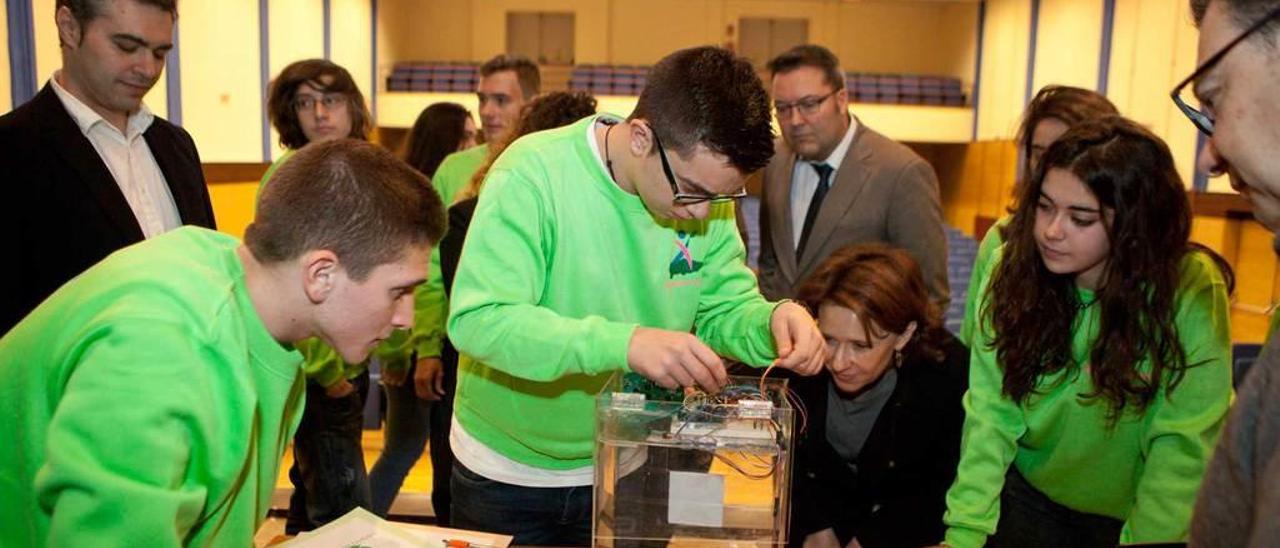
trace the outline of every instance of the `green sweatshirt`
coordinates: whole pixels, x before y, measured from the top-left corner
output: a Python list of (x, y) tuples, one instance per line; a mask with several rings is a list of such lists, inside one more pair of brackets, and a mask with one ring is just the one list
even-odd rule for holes
[(508, 459), (547, 470), (566, 470), (592, 464), (595, 396), (612, 373), (627, 370), (627, 350), (637, 325), (686, 332), (693, 331), (715, 351), (757, 366), (770, 362), (776, 354), (768, 323), (775, 305), (763, 299), (744, 260), (745, 250), (737, 231), (732, 204), (715, 205), (708, 220), (680, 222), (653, 217), (639, 198), (618, 188), (588, 145), (587, 132), (597, 115), (565, 127), (525, 136), (510, 146), (491, 169), (467, 238), (450, 299), (449, 336), (462, 354), (454, 416), (470, 436)]
[[(1183, 259), (1175, 322), (1190, 368), (1171, 394), (1165, 386), (1141, 415), (1128, 411), (1111, 430), (1107, 428), (1105, 400), (1077, 397), (1094, 389), (1091, 376), (1080, 368), (1069, 368), (1041, 380), (1036, 394), (1020, 405), (1002, 395), (1002, 372), (994, 351), (985, 346), (992, 338), (988, 327), (979, 331), (980, 343), (972, 348), (970, 388), (963, 400), (966, 413), (957, 479), (947, 494), (946, 543), (955, 548), (981, 547), (998, 523), (1000, 494), (1010, 463), (1035, 487), (1056, 502), (1078, 511), (1104, 515), (1124, 521), (1120, 543), (1180, 542), (1186, 539), (1191, 512), (1204, 470), (1225, 420), (1231, 395), (1231, 367), (1228, 302), (1225, 282), (1212, 260), (1200, 252)], [(1086, 363), (1098, 329), (1098, 306), (1087, 307), (1078, 315), (1072, 352), (1077, 363)], [(1093, 302), (1094, 294), (1081, 288), (1081, 302)], [(988, 280), (999, 260), (999, 250), (985, 273)]]
[[(435, 357), (440, 355), (448, 311), (448, 301), (444, 287), (438, 249), (432, 249), (427, 281), (415, 290), (415, 311), (414, 346), (420, 357)], [(447, 207), (452, 204), (458, 192), (467, 185), (488, 156), (488, 145), (484, 144), (448, 155), (438, 167), (431, 183)]]
[(283, 453), (300, 419), (303, 390), (300, 355), (272, 339), (250, 301), (234, 237), (195, 227), (184, 227), (119, 251), (65, 285), (0, 340), (0, 440), (0, 544), (8, 546), (248, 546), (266, 515)]
[(984, 275), (996, 250), (1004, 243), (1000, 231), (1008, 225), (1012, 217), (1006, 216), (997, 220), (988, 230), (979, 244), (971, 274), (967, 292), (963, 318), (959, 336), (960, 340), (968, 347), (973, 347), (976, 322), (980, 312), (977, 304), (980, 293), (987, 283)]
[(441, 196), (448, 198), (445, 203), (447, 207), (452, 204), (452, 197), (456, 196), (457, 192), (466, 186), (487, 158), (489, 149), (488, 144), (482, 144), (449, 155), (442, 161), (432, 179), (432, 183)]

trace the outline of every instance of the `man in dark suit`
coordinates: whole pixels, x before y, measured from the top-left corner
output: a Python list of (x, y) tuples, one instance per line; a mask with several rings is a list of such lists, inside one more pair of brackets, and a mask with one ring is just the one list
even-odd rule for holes
[(949, 301), (946, 240), (942, 225), (938, 184), (932, 167), (908, 148), (862, 125), (848, 111), (848, 96), (837, 58), (825, 47), (802, 44), (782, 54), (768, 63), (772, 78), (772, 96), (783, 138), (775, 142), (775, 155), (765, 170), (760, 218), (761, 247), (759, 280), (762, 291), (768, 299), (791, 298), (799, 285), (830, 253), (852, 243), (882, 242), (905, 249), (920, 264), (931, 299), (944, 312)]
[(0, 172), (5, 173), (6, 197), (0, 204), (0, 232), (6, 239), (6, 267), (0, 270), (0, 336), (60, 286), (117, 249), (189, 223), (214, 229), (214, 217), (195, 144), (185, 131), (153, 115), (141, 100), (160, 77), (172, 40), (177, 0), (57, 0), (56, 21), (64, 65), (33, 99), (0, 119)]

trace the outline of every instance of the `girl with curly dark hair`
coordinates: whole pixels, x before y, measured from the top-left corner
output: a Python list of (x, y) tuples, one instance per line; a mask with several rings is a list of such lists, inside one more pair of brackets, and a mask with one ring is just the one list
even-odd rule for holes
[(1092, 546), (1183, 541), (1202, 472), (1225, 419), (1231, 393), (1228, 297), (1230, 276), (1208, 251), (1189, 242), (1191, 215), (1186, 193), (1166, 144), (1146, 129), (1122, 117), (1108, 117), (1075, 125), (1050, 147), (1022, 192), (1008, 230), (1008, 240), (994, 256), (975, 334), (961, 458), (957, 478), (947, 495), (948, 546)]

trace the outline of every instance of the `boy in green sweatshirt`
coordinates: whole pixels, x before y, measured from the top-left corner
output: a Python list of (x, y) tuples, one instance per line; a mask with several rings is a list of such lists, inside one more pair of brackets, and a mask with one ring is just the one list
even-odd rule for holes
[(826, 345), (811, 316), (797, 303), (770, 303), (760, 295), (735, 226), (732, 200), (741, 196), (746, 175), (766, 165), (773, 151), (768, 97), (749, 63), (722, 49), (705, 47), (674, 52), (656, 65), (630, 119), (596, 115), (566, 127), (525, 136), (511, 145), (491, 168), (466, 241), (450, 299), (449, 336), (462, 354), (451, 442), (456, 458), (453, 479), (453, 526), (513, 534), (517, 544), (582, 545), (590, 541), (594, 396), (613, 373), (632, 370), (669, 388), (698, 385), (713, 392), (727, 381), (719, 353), (759, 366), (771, 363), (809, 375), (821, 368)]
[[(345, 361), (359, 362), (395, 329), (412, 323), (412, 290), (425, 279), (427, 256), (443, 230), (443, 205), (422, 176), (377, 146), (345, 139), (304, 148), (276, 173), (241, 244), (230, 236), (189, 226), (119, 251), (62, 287), (0, 341), (0, 438), (0, 528), (5, 546), (114, 546), (249, 545), (268, 508), (281, 456), (298, 423), (302, 401), (301, 357), (290, 345), (313, 336), (327, 341)], [(350, 213), (340, 217), (325, 213), (332, 207)]]

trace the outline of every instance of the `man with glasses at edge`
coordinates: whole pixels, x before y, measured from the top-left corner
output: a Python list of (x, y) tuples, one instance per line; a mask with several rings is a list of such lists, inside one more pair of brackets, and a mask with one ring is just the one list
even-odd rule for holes
[(747, 175), (764, 166), (772, 152), (768, 98), (749, 62), (719, 48), (705, 47), (676, 51), (654, 66), (633, 113), (625, 120), (601, 113), (564, 127), (528, 135), (512, 144), (490, 168), (452, 287), (448, 333), (461, 355), (451, 440), (456, 459), (453, 474), (453, 526), (514, 535), (516, 544), (587, 545), (591, 537), (595, 395), (615, 372), (635, 372), (667, 388), (696, 386), (715, 393), (728, 381), (720, 354), (757, 366), (774, 365), (806, 375), (820, 370), (826, 347), (812, 317), (797, 303), (765, 301), (744, 261), (745, 249), (735, 226), (733, 201), (741, 196)]
[(931, 300), (944, 312), (949, 302), (946, 238), (943, 229), (938, 183), (932, 167), (910, 149), (861, 124), (848, 110), (848, 93), (837, 57), (823, 46), (800, 45), (769, 61), (774, 105), (782, 135), (764, 175), (760, 220), (761, 248), (759, 277), (763, 293), (769, 298), (787, 298), (834, 251), (854, 243), (881, 242), (905, 249), (920, 266)]
[[(1190, 0), (1199, 33), (1199, 67), (1171, 93), (1176, 104), (1208, 138), (1198, 160), (1198, 168), (1213, 175), (1228, 174), (1233, 187), (1250, 202), (1254, 217), (1273, 231), (1280, 231), (1280, 100), (1280, 45), (1276, 36), (1280, 25), (1280, 0)], [(1280, 339), (1272, 333), (1264, 350), (1241, 387), (1213, 459), (1206, 470), (1191, 525), (1190, 546), (1280, 546), (1280, 432)]]

